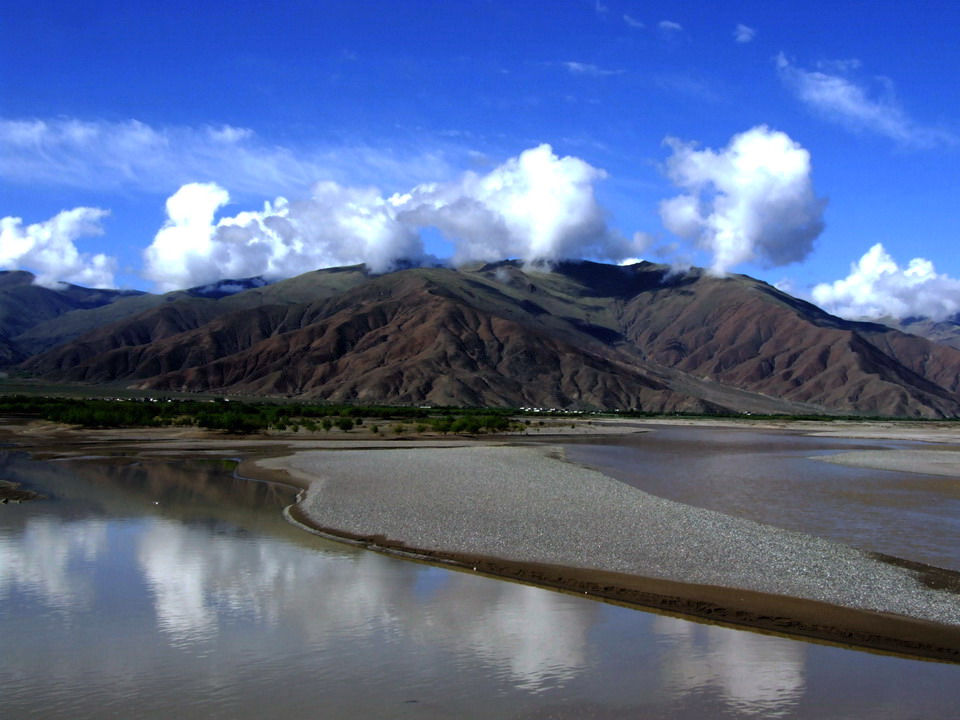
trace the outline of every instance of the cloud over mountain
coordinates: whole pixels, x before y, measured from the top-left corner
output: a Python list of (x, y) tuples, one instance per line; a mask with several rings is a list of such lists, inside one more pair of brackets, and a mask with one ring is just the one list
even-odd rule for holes
[(669, 138), (665, 141), (674, 153), (666, 162), (666, 174), (685, 193), (660, 203), (660, 214), (666, 229), (691, 242), (711, 255), (710, 271), (720, 276), (743, 262), (753, 262), (770, 268), (803, 260), (812, 250), (814, 241), (824, 229), (823, 213), (827, 202), (814, 193), (809, 152), (785, 134), (761, 125), (733, 137), (727, 147), (719, 151), (709, 149), (697, 150), (695, 144)]
[(102, 253), (92, 255), (80, 252), (74, 242), (82, 237), (102, 235), (101, 220), (110, 213), (100, 208), (79, 207), (69, 210), (64, 210), (48, 220), (24, 226), (21, 217), (0, 217), (0, 269), (10, 270), (28, 268), (36, 274), (36, 284), (52, 287), (63, 281), (96, 287), (109, 287), (113, 285), (113, 275), (116, 269), (116, 260)]
[(814, 301), (829, 312), (849, 319), (890, 317), (901, 319), (918, 316), (939, 320), (960, 312), (960, 280), (936, 272), (934, 263), (919, 257), (911, 259), (905, 268), (898, 265), (881, 243), (876, 243), (851, 267), (849, 276), (831, 283), (820, 283), (813, 288), (812, 295)]
[(518, 257), (530, 263), (588, 256), (614, 260), (638, 253), (640, 240), (630, 241), (607, 226), (604, 211), (595, 198), (593, 187), (607, 174), (580, 159), (555, 155), (548, 144), (527, 150), (483, 175), (468, 171), (454, 181), (418, 185), (406, 193), (385, 197), (375, 188), (346, 187), (329, 181), (317, 184), (310, 199), (292, 202), (280, 197), (262, 209), (215, 220), (216, 211), (230, 201), (227, 191), (215, 184), (186, 184), (167, 201), (167, 222), (144, 253), (145, 275), (163, 290), (207, 283), (221, 278), (259, 275), (287, 277), (311, 268), (364, 262), (373, 272), (385, 272), (402, 260), (423, 260), (424, 250), (419, 230), (434, 226), (454, 245), (453, 264)]

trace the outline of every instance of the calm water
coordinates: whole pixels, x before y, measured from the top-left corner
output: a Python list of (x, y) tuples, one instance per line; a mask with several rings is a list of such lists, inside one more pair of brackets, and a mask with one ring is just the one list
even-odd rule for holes
[(97, 461), (37, 462), (20, 453), (0, 453), (0, 475), (55, 494), (57, 501), (0, 506), (0, 713), (2, 718), (442, 718), (715, 718), (740, 717), (947, 718), (960, 716), (960, 667), (880, 656), (693, 623), (514, 584), (389, 558), (316, 539), (285, 524), (278, 513), (291, 494), (282, 487), (233, 479), (229, 469), (216, 462), (127, 465)]
[(947, 446), (919, 443), (810, 437), (786, 433), (745, 431), (740, 429), (651, 426), (653, 431), (610, 439), (589, 439), (564, 445), (569, 460), (593, 467), (634, 486), (658, 496), (836, 540), (843, 543), (960, 571), (960, 481), (954, 478), (839, 466), (808, 458), (861, 449), (942, 449)]

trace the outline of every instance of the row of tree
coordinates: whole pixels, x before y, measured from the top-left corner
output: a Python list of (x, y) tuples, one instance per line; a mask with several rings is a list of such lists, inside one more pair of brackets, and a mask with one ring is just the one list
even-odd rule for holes
[[(329, 431), (336, 428), (346, 433), (363, 424), (364, 420), (399, 421), (394, 427), (398, 435), (408, 430), (405, 423), (413, 422), (415, 430), (422, 432), (429, 429), (442, 433), (463, 433), (502, 432), (511, 428), (510, 411), (499, 409), (490, 410), (442, 408), (435, 409), (376, 406), (330, 406), (295, 404), (280, 405), (276, 404), (226, 401), (106, 399), (51, 398), (20, 396), (0, 396), (0, 414), (39, 417), (49, 421), (91, 428), (190, 426), (233, 433), (254, 433), (272, 429), (280, 431), (303, 429), (308, 432)], [(379, 432), (379, 426), (373, 424), (372, 432)]]

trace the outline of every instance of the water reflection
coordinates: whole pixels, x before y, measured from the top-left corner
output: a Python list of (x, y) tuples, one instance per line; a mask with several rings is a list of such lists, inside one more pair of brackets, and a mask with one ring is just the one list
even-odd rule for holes
[[(953, 706), (950, 688), (960, 687), (960, 668), (912, 663), (658, 617), (525, 586), (398, 560), (312, 538), (284, 523), (275, 509), (283, 499), (277, 488), (242, 488), (221, 468), (190, 465), (149, 466), (33, 463), (0, 459), (7, 474), (29, 478), (31, 466), (64, 500), (3, 508), (0, 521), (0, 683), (5, 690), (0, 716), (66, 718), (112, 715), (147, 718), (362, 717), (656, 717), (699, 718), (761, 716), (821, 717), (825, 708), (842, 708), (844, 717), (872, 717), (891, 704), (919, 695), (928, 717)], [(851, 689), (879, 686), (883, 690), (848, 703)], [(909, 677), (909, 693), (890, 681)]]
[(662, 663), (664, 681), (679, 696), (711, 690), (718, 690), (727, 703), (739, 713), (768, 717), (778, 717), (788, 715), (805, 692), (805, 645), (789, 640), (747, 633), (720, 627), (696, 624), (668, 617), (657, 617), (653, 624), (653, 633), (669, 641)]
[[(508, 583), (467, 583), (462, 575), (451, 575), (452, 580), (439, 596), (428, 625), (435, 636), (454, 637), (460, 652), (473, 654), (503, 668), (519, 687), (532, 690), (547, 686), (561, 684), (588, 666), (586, 650), (587, 633), (597, 618), (598, 609), (596, 605), (571, 602), (569, 598), (527, 586)], [(469, 584), (482, 592), (464, 592)]]
[(29, 522), (22, 534), (0, 533), (0, 595), (15, 591), (27, 594), (49, 607), (67, 610), (88, 607), (95, 598), (95, 586), (89, 567), (96, 562), (107, 546), (107, 521), (66, 522), (54, 517), (42, 517)]
[[(526, 586), (484, 580), (425, 566), (410, 566), (407, 573), (383, 572), (386, 559), (369, 552), (326, 558), (321, 563), (312, 553), (294, 553), (271, 538), (254, 538), (238, 544), (233, 537), (211, 536), (205, 529), (157, 519), (146, 526), (137, 541), (136, 558), (151, 593), (159, 627), (175, 645), (184, 647), (209, 641), (227, 616), (272, 627), (282, 615), (289, 621), (292, 615), (313, 646), (329, 643), (335, 638), (363, 639), (377, 635), (416, 638), (422, 643), (442, 642), (459, 655), (471, 655), (502, 667), (524, 688), (535, 689), (549, 678), (553, 682), (570, 677), (583, 667), (585, 636), (597, 609), (591, 604), (573, 608), (566, 598)], [(442, 581), (429, 596), (417, 589), (433, 575), (442, 574)]]

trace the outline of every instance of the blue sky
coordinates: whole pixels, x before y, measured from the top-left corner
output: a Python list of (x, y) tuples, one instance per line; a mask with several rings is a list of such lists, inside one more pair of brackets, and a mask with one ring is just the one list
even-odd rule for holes
[(30, 268), (48, 283), (58, 280), (158, 290), (200, 283), (223, 276), (293, 274), (319, 265), (363, 261), (383, 270), (401, 256), (423, 254), (461, 262), (511, 256), (534, 262), (578, 255), (613, 261), (634, 257), (751, 274), (849, 316), (944, 315), (960, 312), (960, 255), (955, 250), (960, 218), (960, 82), (960, 9), (954, 3), (826, 2), (640, 2), (633, 0), (334, 2), (221, 3), (21, 2), (7, 3), (0, 31), (0, 269)]

